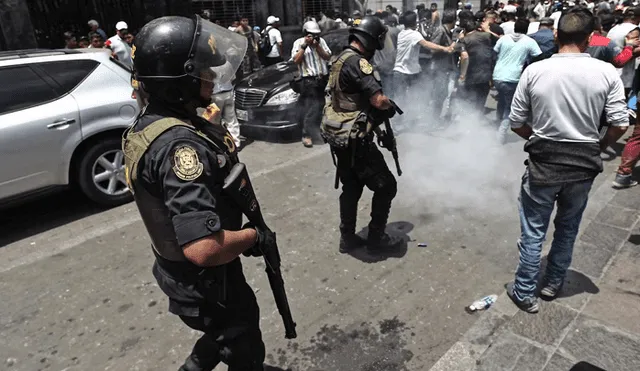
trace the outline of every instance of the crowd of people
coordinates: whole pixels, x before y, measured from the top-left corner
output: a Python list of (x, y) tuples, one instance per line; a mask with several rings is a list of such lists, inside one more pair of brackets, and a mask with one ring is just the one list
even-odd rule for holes
[(131, 57), (133, 43), (135, 38), (134, 33), (130, 32), (127, 23), (123, 21), (117, 22), (115, 28), (115, 35), (108, 38), (106, 32), (101, 28), (97, 20), (90, 20), (86, 23), (89, 29), (87, 36), (78, 36), (75, 32), (68, 31), (64, 33), (64, 48), (68, 49), (85, 48), (94, 48), (98, 49), (103, 48), (111, 49), (113, 57), (129, 68), (132, 68), (133, 64)]

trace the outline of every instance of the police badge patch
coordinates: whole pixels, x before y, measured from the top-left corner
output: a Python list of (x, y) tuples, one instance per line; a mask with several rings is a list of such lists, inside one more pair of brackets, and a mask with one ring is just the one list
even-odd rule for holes
[(362, 72), (367, 75), (371, 74), (373, 71), (373, 67), (366, 59), (362, 58), (361, 58), (359, 62), (359, 65)]
[(203, 172), (203, 164), (199, 161), (197, 153), (191, 146), (182, 146), (177, 149), (174, 154), (174, 163), (173, 170), (177, 177), (186, 181), (191, 181), (199, 177)]

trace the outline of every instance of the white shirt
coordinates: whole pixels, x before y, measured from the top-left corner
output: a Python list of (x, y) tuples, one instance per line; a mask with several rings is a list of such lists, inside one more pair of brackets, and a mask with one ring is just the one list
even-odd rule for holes
[(558, 28), (558, 24), (561, 17), (562, 13), (561, 11), (557, 11), (553, 13), (549, 16), (554, 20), (554, 29), (556, 29)]
[(585, 53), (579, 54), (555, 54), (551, 58), (531, 64), (523, 71), (512, 102), (510, 118), (512, 128), (519, 128), (529, 121), (529, 115), (532, 116), (531, 127), (535, 136), (545, 139), (562, 142), (598, 142), (600, 138), (599, 131), (600, 117), (604, 109), (607, 122), (613, 126), (625, 126), (629, 124), (623, 85), (613, 65), (591, 57)]
[(544, 17), (546, 13), (546, 11), (542, 3), (538, 3), (535, 7), (533, 11), (537, 16), (538, 19), (540, 19)]
[(528, 27), (527, 34), (528, 35), (530, 35), (538, 31), (539, 30), (540, 22), (530, 22)]
[(270, 26), (268, 27), (272, 27), (268, 30), (269, 39), (272, 46), (270, 53), (265, 56), (271, 58), (280, 57), (280, 53), (278, 45), (278, 43), (279, 43), (283, 42), (281, 32), (277, 29)]
[[(304, 59), (302, 63), (297, 65), (302, 77), (321, 76), (328, 75), (329, 71), (327, 61), (321, 58), (315, 47), (307, 46), (304, 53)], [(303, 37), (296, 40), (293, 45), (291, 53), (292, 58), (298, 51), (305, 42), (305, 38)], [(331, 51), (323, 38), (319, 37), (319, 46), (327, 53), (331, 56)]]
[(514, 5), (508, 4), (502, 9), (507, 13), (516, 13), (517, 11), (517, 7)]
[(419, 62), (419, 53), (421, 46), (419, 42), (425, 39), (422, 36), (417, 30), (409, 29), (403, 29), (398, 35), (396, 58), (394, 69), (396, 71), (405, 74), (417, 74), (421, 72), (421, 68)]
[(115, 53), (118, 58), (119, 62), (129, 67), (129, 68), (133, 68), (133, 62), (131, 56), (131, 47), (117, 35), (112, 36), (114, 37), (109, 38), (105, 44)]
[(505, 35), (511, 34), (515, 34), (514, 27), (516, 22), (512, 21), (501, 23), (500, 26), (503, 30)]

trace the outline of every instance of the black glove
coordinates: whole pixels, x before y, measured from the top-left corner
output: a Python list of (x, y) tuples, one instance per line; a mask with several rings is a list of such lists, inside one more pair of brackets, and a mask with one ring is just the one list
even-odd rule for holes
[(243, 226), (243, 229), (252, 228), (256, 230), (257, 236), (255, 244), (250, 248), (244, 251), (243, 255), (248, 257), (251, 256), (257, 257), (262, 256), (269, 250), (276, 246), (276, 237), (275, 233), (268, 229), (254, 226), (253, 224), (249, 222)]
[(396, 111), (394, 107), (392, 107), (384, 111), (386, 118), (390, 119), (394, 117), (396, 113)]
[(378, 135), (378, 144), (382, 147), (391, 150), (395, 148), (396, 144), (395, 138), (387, 134), (386, 131), (381, 132), (383, 133), (382, 135)]

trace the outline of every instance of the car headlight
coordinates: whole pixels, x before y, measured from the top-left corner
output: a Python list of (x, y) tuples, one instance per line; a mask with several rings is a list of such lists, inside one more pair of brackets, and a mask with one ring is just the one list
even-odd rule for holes
[(274, 105), (278, 105), (291, 104), (297, 102), (299, 97), (299, 94), (295, 92), (291, 89), (287, 89), (275, 95), (269, 99), (265, 105), (267, 106)]

